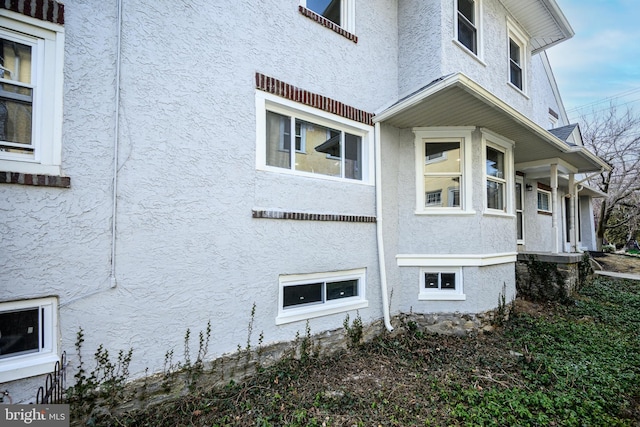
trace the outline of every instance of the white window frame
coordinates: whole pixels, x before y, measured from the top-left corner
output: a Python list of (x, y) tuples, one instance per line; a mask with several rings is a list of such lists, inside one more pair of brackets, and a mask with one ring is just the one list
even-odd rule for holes
[(474, 0), (474, 12), (475, 22), (471, 23), (474, 27), (476, 32), (476, 52), (474, 52), (461, 42), (459, 41), (458, 26), (459, 15), (458, 0), (454, 0), (454, 12), (453, 25), (453, 42), (469, 54), (482, 61), (483, 55), (482, 30), (482, 12), (483, 8), (482, 4), (482, 0)]
[[(256, 166), (257, 170), (321, 179), (357, 184), (374, 185), (374, 150), (373, 127), (330, 113), (273, 95), (256, 89)], [(334, 129), (360, 137), (362, 146), (362, 180), (354, 179), (344, 177), (344, 170), (345, 162), (341, 161), (341, 176), (338, 177), (267, 165), (266, 158), (266, 115), (266, 111), (304, 120), (311, 123)], [(345, 151), (345, 144), (341, 143), (341, 149)], [(345, 159), (344, 152), (341, 159)]]
[(0, 312), (37, 308), (39, 309), (40, 323), (44, 317), (44, 343), (39, 339), (39, 348), (38, 352), (17, 355), (8, 357), (0, 360), (0, 383), (45, 374), (53, 371), (55, 363), (59, 361), (58, 352), (58, 318), (57, 309), (58, 307), (57, 298), (52, 297), (0, 303)]
[(522, 239), (517, 239), (517, 223), (516, 224), (516, 240), (517, 244), (521, 245), (525, 245), (525, 239), (526, 233), (525, 226), (526, 222), (524, 218), (524, 204), (525, 198), (524, 194), (526, 190), (523, 176), (516, 176), (515, 181), (518, 184), (520, 184), (520, 195), (515, 191), (516, 187), (514, 185), (515, 198), (520, 198), (520, 203), (521, 209), (518, 210), (516, 200), (514, 200), (514, 209), (516, 217), (516, 222), (518, 223), (518, 218), (517, 214), (520, 213), (521, 215)]
[(25, 154), (0, 152), (0, 170), (22, 173), (61, 176), (62, 130), (63, 87), (64, 30), (62, 26), (22, 15), (5, 9), (0, 9), (0, 34), (32, 46), (32, 83), (33, 87), (32, 130), (33, 154)]
[[(463, 276), (462, 267), (426, 267), (420, 268), (419, 290), (418, 299), (421, 300), (443, 300), (462, 301), (467, 299), (463, 289)], [(425, 276), (429, 273), (438, 273), (440, 278), (440, 273), (455, 273), (455, 289), (430, 289), (425, 286)]]
[[(528, 80), (527, 76), (528, 60), (528, 47), (527, 38), (521, 29), (508, 18), (507, 23), (508, 34), (507, 39), (507, 83), (513, 88), (525, 94), (527, 93), (527, 84)], [(510, 42), (512, 41), (519, 47), (520, 53), (520, 64), (518, 64), (521, 70), (521, 80), (522, 86), (521, 88), (511, 82), (511, 63), (512, 61), (510, 51)]]
[[(475, 213), (472, 208), (472, 161), (471, 157), (472, 133), (475, 129), (474, 127), (433, 127), (431, 128), (414, 128), (415, 164), (416, 188), (416, 208), (415, 213), (419, 215), (470, 215)], [(424, 180), (425, 176), (424, 169), (426, 156), (425, 147), (426, 142), (460, 142), (461, 159), (460, 174), (460, 207), (438, 206), (425, 206), (426, 198)], [(428, 163), (433, 163), (431, 158)]]
[[(512, 195), (514, 191), (515, 183), (513, 153), (514, 142), (496, 134), (486, 129), (482, 129), (483, 177), (483, 197), (485, 214), (504, 214), (510, 216), (515, 215), (514, 197)], [(504, 177), (500, 178), (490, 176), (486, 174), (487, 147), (502, 152), (504, 156)], [(486, 181), (498, 182), (503, 184), (503, 199), (506, 206), (502, 209), (489, 209), (486, 191)]]
[[(540, 212), (548, 213), (552, 213), (552, 193), (549, 191), (538, 188), (537, 191), (536, 199), (537, 211)], [(547, 195), (546, 196), (548, 200), (548, 210), (544, 209), (540, 207), (539, 198), (540, 193), (541, 194)]]
[[(366, 299), (366, 267), (357, 269), (329, 272), (288, 275), (280, 275), (279, 282), (278, 314), (276, 318), (276, 324), (279, 325), (354, 310), (360, 309), (368, 307), (368, 302)], [(290, 286), (304, 285), (319, 282), (325, 282), (323, 301), (304, 305), (289, 307), (284, 308), (284, 288)], [(358, 280), (358, 295), (334, 300), (326, 300), (326, 282), (346, 281), (347, 280)]]
[[(341, 0), (341, 22), (339, 26), (345, 30), (351, 33), (355, 33), (355, 0)], [(300, 0), (300, 5), (312, 11), (317, 14), (319, 13), (307, 8), (307, 0)]]

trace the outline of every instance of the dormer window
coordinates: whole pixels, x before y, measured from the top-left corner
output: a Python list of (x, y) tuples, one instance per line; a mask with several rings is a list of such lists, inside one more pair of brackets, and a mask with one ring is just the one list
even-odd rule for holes
[(457, 0), (457, 40), (468, 49), (475, 54), (478, 55), (478, 39), (477, 2), (473, 0)]

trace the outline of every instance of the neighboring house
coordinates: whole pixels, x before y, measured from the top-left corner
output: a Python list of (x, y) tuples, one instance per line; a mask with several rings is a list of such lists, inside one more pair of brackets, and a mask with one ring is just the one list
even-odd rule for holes
[(608, 166), (583, 147), (578, 128), (569, 124), (544, 50), (574, 34), (555, 0), (312, 0), (211, 2), (206, 0), (173, 3), (150, 0), (99, 2), (39, 0), (0, 1), (0, 59), (3, 86), (0, 93), (0, 213), (0, 382), (16, 402), (27, 402), (64, 350), (74, 365), (76, 332), (82, 327), (87, 355), (102, 343), (110, 352), (133, 347), (132, 376), (162, 371), (167, 350), (181, 351), (185, 330), (199, 331), (212, 321), (211, 358), (235, 351), (245, 340), (254, 302), (253, 330), (263, 332), (265, 344), (290, 341), (308, 325), (312, 333), (340, 329), (347, 314), (358, 313), (366, 324), (383, 319), (388, 328), (397, 313), (481, 313), (495, 308), (503, 292), (508, 301), (515, 295), (515, 265), (517, 252), (573, 252), (594, 247), (591, 198), (601, 195), (580, 183), (583, 176)]

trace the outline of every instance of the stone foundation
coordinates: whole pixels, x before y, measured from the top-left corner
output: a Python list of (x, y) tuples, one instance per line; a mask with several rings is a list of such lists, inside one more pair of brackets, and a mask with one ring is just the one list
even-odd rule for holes
[(519, 253), (516, 265), (516, 284), (517, 296), (531, 301), (565, 301), (584, 283), (592, 273), (587, 254), (580, 254)]

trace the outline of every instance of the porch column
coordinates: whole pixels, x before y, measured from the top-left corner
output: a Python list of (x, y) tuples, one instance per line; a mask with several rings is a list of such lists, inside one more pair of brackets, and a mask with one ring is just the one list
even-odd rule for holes
[(558, 221), (558, 203), (557, 199), (558, 177), (558, 164), (550, 164), (550, 182), (552, 190), (551, 200), (552, 206), (552, 222), (553, 244), (553, 253), (555, 254), (559, 253), (559, 244)]
[(575, 206), (577, 198), (576, 190), (575, 185), (575, 176), (572, 172), (569, 175), (568, 190), (569, 188), (568, 195), (570, 197), (569, 206), (569, 211), (567, 213), (569, 220), (569, 234), (570, 252), (578, 252), (577, 243), (579, 241), (578, 237), (576, 233), (577, 229), (576, 224), (577, 224), (576, 217), (576, 206)]

